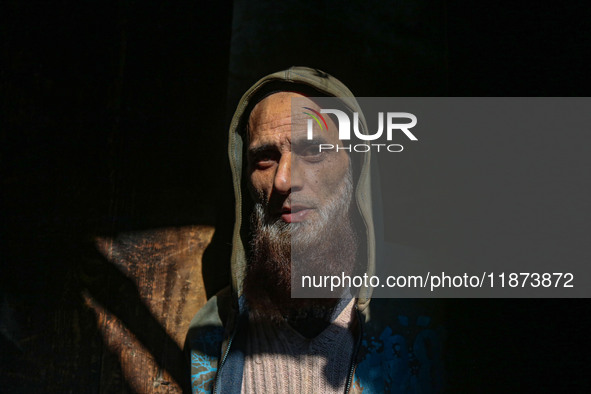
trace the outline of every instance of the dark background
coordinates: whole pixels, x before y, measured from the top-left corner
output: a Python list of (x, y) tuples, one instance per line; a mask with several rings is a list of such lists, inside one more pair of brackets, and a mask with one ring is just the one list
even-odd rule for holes
[[(473, 2), (431, 1), (269, 2), (240, 0), (233, 2), (195, 1), (1, 1), (0, 26), (2, 49), (0, 128), (2, 152), (1, 165), (0, 392), (99, 392), (102, 344), (95, 317), (84, 305), (80, 293), (87, 292), (116, 309), (122, 295), (108, 290), (111, 282), (124, 281), (111, 266), (86, 264), (91, 236), (189, 224), (215, 224), (216, 234), (204, 260), (203, 272), (210, 295), (227, 283), (228, 245), (233, 217), (233, 199), (225, 151), (227, 124), (240, 94), (262, 75), (298, 64), (323, 69), (345, 82), (357, 96), (589, 96), (590, 8), (583, 2)], [(588, 332), (591, 304), (586, 300), (495, 300), (448, 300), (448, 383), (450, 392), (588, 391), (590, 362)], [(76, 331), (66, 323), (77, 319)]]

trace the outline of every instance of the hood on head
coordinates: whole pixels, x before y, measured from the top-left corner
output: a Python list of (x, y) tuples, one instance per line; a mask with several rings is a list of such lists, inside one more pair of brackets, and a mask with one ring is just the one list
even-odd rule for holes
[[(351, 112), (358, 112), (362, 133), (367, 134), (367, 126), (361, 110), (351, 91), (341, 82), (323, 71), (305, 67), (291, 67), (289, 69), (271, 74), (257, 81), (241, 98), (231, 121), (229, 133), (229, 156), (235, 195), (235, 222), (233, 234), (233, 246), (231, 262), (231, 281), (233, 293), (237, 297), (242, 296), (242, 285), (245, 275), (247, 262), (245, 245), (249, 240), (249, 214), (254, 203), (248, 192), (246, 181), (243, 177), (245, 142), (244, 132), (251, 111), (256, 104), (270, 94), (282, 91), (293, 91), (312, 97), (338, 97), (344, 106)], [(372, 193), (372, 187), (378, 187), (377, 176), (370, 171), (372, 159), (369, 152), (359, 156), (359, 160), (353, 160), (353, 169), (355, 190), (354, 197), (359, 216), (362, 220), (365, 227), (365, 233), (360, 232), (359, 236), (365, 244), (367, 267), (366, 271), (369, 276), (374, 274), (378, 251), (377, 248), (375, 226), (377, 221), (381, 223), (381, 218), (374, 215), (374, 211), (378, 208), (380, 193)], [(358, 307), (362, 311), (369, 302), (371, 295), (371, 288), (360, 289), (358, 300)]]

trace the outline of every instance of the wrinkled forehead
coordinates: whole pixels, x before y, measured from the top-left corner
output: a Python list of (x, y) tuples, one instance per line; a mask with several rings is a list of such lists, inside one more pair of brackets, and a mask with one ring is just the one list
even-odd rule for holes
[[(264, 133), (277, 132), (289, 132), (294, 138), (305, 137), (307, 123), (310, 118), (309, 112), (318, 112), (322, 109), (314, 100), (300, 93), (283, 91), (270, 94), (257, 103), (253, 108), (249, 116), (247, 126), (247, 141), (251, 141)], [(336, 126), (330, 117), (326, 117), (328, 124), (328, 128), (332, 131), (336, 131)]]

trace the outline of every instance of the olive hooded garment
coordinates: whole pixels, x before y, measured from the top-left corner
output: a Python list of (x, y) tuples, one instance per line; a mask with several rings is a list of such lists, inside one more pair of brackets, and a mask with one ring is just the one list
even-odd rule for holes
[[(313, 97), (323, 96), (338, 97), (347, 110), (359, 113), (362, 132), (367, 134), (367, 128), (360, 109), (352, 93), (342, 82), (322, 71), (304, 67), (293, 67), (287, 70), (268, 75), (257, 82), (243, 95), (232, 119), (229, 132), (229, 155), (235, 194), (235, 222), (233, 235), (231, 265), (231, 285), (210, 299), (192, 320), (185, 345), (191, 363), (191, 385), (193, 393), (211, 392), (224, 393), (240, 392), (243, 374), (245, 330), (248, 318), (248, 311), (242, 293), (242, 286), (247, 260), (245, 247), (248, 243), (248, 216), (252, 204), (243, 175), (245, 144), (244, 130), (252, 109), (261, 99), (274, 92), (285, 91), (300, 92)], [(344, 392), (379, 393), (383, 392), (406, 393), (430, 393), (443, 391), (441, 331), (421, 304), (410, 300), (380, 299), (371, 300), (371, 288), (362, 288), (355, 303), (357, 316), (354, 334), (356, 343)], [(384, 244), (380, 238), (382, 222), (378, 178), (372, 155), (368, 152), (353, 160), (354, 192), (355, 205), (365, 228), (365, 233), (359, 233), (367, 263), (366, 274), (373, 275), (376, 270), (376, 262), (384, 256)]]

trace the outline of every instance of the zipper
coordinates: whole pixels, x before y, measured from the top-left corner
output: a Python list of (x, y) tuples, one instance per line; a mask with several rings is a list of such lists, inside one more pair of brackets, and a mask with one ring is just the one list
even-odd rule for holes
[(349, 394), (351, 386), (356, 365), (356, 361), (359, 348), (362, 340), (363, 332), (363, 324), (361, 314), (358, 309), (357, 305), (355, 305), (355, 309), (359, 323), (359, 333), (356, 345), (354, 350), (349, 374), (347, 384), (345, 388), (345, 394)]
[(212, 392), (217, 394), (218, 393), (220, 374), (222, 368), (229, 353), (232, 342), (236, 334), (237, 330), (238, 329), (235, 329), (232, 334), (229, 340), (227, 347), (220, 364), (217, 371), (216, 378), (214, 382), (213, 388)]

